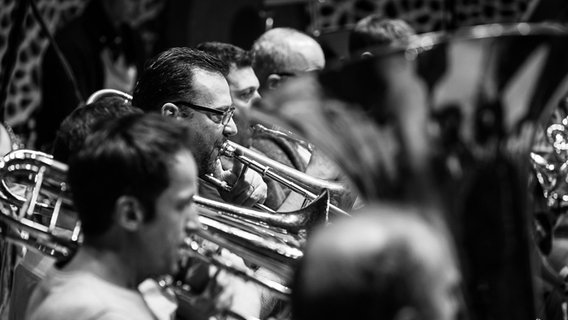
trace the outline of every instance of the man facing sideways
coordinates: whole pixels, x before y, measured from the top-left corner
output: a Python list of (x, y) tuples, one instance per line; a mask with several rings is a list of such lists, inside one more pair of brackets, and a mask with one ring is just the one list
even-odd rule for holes
[(196, 49), (206, 52), (222, 60), (229, 64), (229, 71), (226, 77), (230, 90), (232, 100), (235, 107), (235, 112), (234, 119), (238, 129), (238, 133), (230, 139), (247, 147), (250, 145), (250, 122), (248, 118), (248, 113), (253, 104), (261, 98), (258, 92), (259, 86), (259, 81), (252, 67), (252, 57), (250, 53), (238, 47), (231, 44), (218, 42), (205, 42), (197, 45)]
[(252, 57), (251, 53), (241, 48), (231, 44), (219, 42), (205, 42), (197, 45), (196, 49), (206, 52), (228, 63), (229, 65), (229, 71), (226, 77), (231, 91), (231, 97), (236, 108), (250, 109), (253, 103), (261, 98), (258, 92), (259, 86), (259, 82), (252, 67)]
[[(259, 90), (259, 82), (252, 68), (252, 57), (250, 53), (231, 44), (216, 42), (207, 42), (199, 44), (196, 48), (212, 55), (228, 63), (230, 67), (229, 72), (226, 77), (231, 91), (231, 97), (236, 108), (234, 118), (238, 131), (236, 135), (230, 137), (230, 140), (242, 145), (259, 151), (282, 163), (303, 171), (306, 165), (290, 141), (276, 136), (251, 132), (251, 125), (255, 121), (249, 116), (250, 109), (255, 102), (260, 100)], [(278, 209), (290, 191), (271, 179), (265, 179), (268, 187), (267, 197), (264, 204), (273, 209)]]
[[(202, 51), (185, 48), (171, 48), (149, 60), (135, 88), (133, 96), (133, 105), (147, 112), (157, 112), (169, 117), (181, 120), (188, 124), (191, 132), (190, 143), (199, 168), (200, 176), (209, 175), (232, 186), (231, 191), (219, 191), (223, 200), (236, 204), (248, 206), (264, 202), (268, 188), (260, 175), (252, 170), (241, 170), (243, 166), (235, 165), (229, 170), (224, 169), (220, 160), (220, 149), (227, 138), (236, 134), (238, 130), (232, 118), (235, 108), (232, 101), (229, 86), (225, 77), (230, 72), (226, 63)], [(209, 195), (211, 190), (202, 193)]]
[(277, 87), (288, 77), (298, 76), (302, 73), (321, 70), (325, 67), (325, 57), (322, 49), (318, 42), (311, 37), (297, 30), (290, 28), (275, 28), (267, 31), (258, 38), (253, 45), (251, 51), (253, 55), (253, 68), (260, 82), (260, 94), (265, 95), (267, 91), (271, 90)]
[(187, 144), (188, 129), (179, 122), (172, 121), (158, 115), (133, 114), (108, 122), (87, 139), (83, 148), (70, 161), (68, 179), (73, 195), (73, 200), (81, 220), (84, 239), (75, 256), (63, 268), (53, 268), (35, 290), (28, 305), (27, 319), (156, 319), (136, 288), (145, 278), (177, 272), (180, 250), (187, 233), (200, 227), (193, 204), (193, 197), (197, 191), (197, 167)]
[(433, 320), (456, 320), (462, 304), (459, 284), (460, 278), (452, 250), (442, 231), (427, 223), (416, 209), (391, 205), (370, 205), (353, 218), (337, 222), (324, 229), (318, 230), (308, 243), (303, 260), (295, 276), (292, 294), (292, 312), (296, 320), (338, 319)]
[[(65, 118), (57, 132), (52, 152), (54, 159), (67, 164), (70, 157), (81, 149), (86, 139), (93, 131), (97, 123), (111, 120), (128, 114), (143, 113), (140, 109), (132, 107), (121, 98), (117, 97), (106, 97), (98, 101), (75, 109)], [(14, 270), (14, 280), (12, 286), (12, 295), (10, 301), (9, 320), (19, 320), (24, 318), (27, 304), (32, 292), (38, 283), (44, 278), (55, 262), (54, 258), (32, 250), (27, 250), (22, 259), (16, 266)], [(64, 218), (60, 216), (60, 221)]]
[(415, 33), (414, 29), (406, 22), (400, 19), (391, 19), (378, 14), (372, 14), (360, 20), (359, 20), (353, 29), (350, 33), (349, 38), (348, 45), (351, 58), (356, 58), (357, 56), (366, 57), (373, 56), (372, 51), (376, 50), (405, 45)]
[[(275, 28), (265, 32), (254, 43), (251, 49), (253, 56), (253, 68), (260, 82), (260, 92), (264, 99), (261, 104), (255, 104), (255, 107), (266, 112), (270, 113), (268, 106), (273, 106), (287, 100), (270, 99), (281, 92), (284, 83), (291, 84), (290, 78), (305, 76), (309, 73), (321, 70), (325, 67), (325, 58), (322, 48), (316, 40), (308, 35), (292, 28)], [(283, 154), (278, 160), (314, 177), (329, 180), (337, 180), (339, 175), (334, 164), (329, 161), (318, 149), (313, 152), (296, 143), (263, 135), (257, 135), (253, 147), (268, 155), (275, 154)], [(298, 210), (298, 204), (304, 200), (295, 193), (291, 193), (284, 189), (283, 195), (275, 201), (266, 201), (269, 203), (274, 202), (279, 205), (279, 210), (284, 211)], [(294, 92), (286, 99), (293, 100), (300, 99), (309, 88), (300, 88), (298, 92)]]

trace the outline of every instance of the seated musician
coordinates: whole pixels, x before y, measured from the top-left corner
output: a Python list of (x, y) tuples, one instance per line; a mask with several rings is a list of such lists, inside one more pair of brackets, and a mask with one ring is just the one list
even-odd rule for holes
[(310, 238), (303, 259), (295, 276), (292, 292), (292, 308), (293, 318), (298, 320), (371, 319), (389, 319), (453, 320), (457, 319), (462, 302), (459, 286), (460, 276), (451, 250), (441, 232), (417, 215), (417, 211), (407, 207), (369, 205), (358, 216), (337, 222), (324, 229), (319, 230)]
[(251, 143), (250, 121), (248, 114), (254, 103), (260, 100), (259, 87), (259, 82), (252, 68), (252, 57), (250, 53), (239, 47), (228, 43), (216, 42), (205, 42), (197, 45), (196, 49), (200, 50), (212, 55), (225, 62), (229, 65), (229, 71), (226, 76), (229, 87), (232, 100), (235, 107), (235, 113), (233, 117), (238, 129), (238, 133), (228, 139), (244, 146), (249, 147)]
[[(70, 156), (76, 153), (83, 145), (85, 140), (92, 132), (97, 122), (109, 121), (115, 118), (129, 114), (136, 113), (142, 113), (141, 109), (134, 108), (127, 103), (123, 99), (116, 97), (107, 97), (98, 101), (73, 110), (73, 112), (65, 118), (57, 132), (52, 152), (54, 159), (66, 163), (68, 162)], [(27, 250), (22, 260), (17, 265), (14, 271), (14, 280), (12, 286), (12, 296), (10, 300), (9, 317), (10, 320), (16, 320), (23, 319), (28, 301), (33, 290), (39, 281), (44, 278), (48, 270), (53, 266), (55, 259), (32, 250)]]
[[(231, 98), (229, 86), (225, 78), (229, 67), (220, 60), (204, 52), (187, 48), (171, 48), (148, 61), (135, 88), (133, 95), (133, 105), (147, 112), (158, 112), (165, 116), (182, 120), (189, 125), (191, 133), (190, 142), (199, 167), (200, 176), (211, 174), (217, 179), (225, 182), (233, 188), (229, 191), (219, 190), (222, 199), (231, 203), (246, 206), (252, 206), (257, 203), (263, 203), (266, 197), (267, 187), (260, 175), (252, 170), (242, 170), (242, 166), (236, 164), (229, 170), (223, 168), (219, 158), (221, 146), (227, 138), (236, 134), (238, 130), (232, 118), (235, 109)], [(200, 186), (203, 195), (212, 197), (218, 190), (204, 189)]]
[(322, 48), (316, 40), (308, 35), (292, 28), (273, 28), (262, 34), (254, 43), (251, 49), (253, 56), (253, 68), (260, 82), (260, 92), (263, 96), (281, 85), (286, 79), (300, 75), (309, 72), (321, 70), (325, 67), (325, 56)]
[[(231, 44), (218, 42), (205, 42), (197, 45), (197, 49), (208, 53), (228, 63), (230, 68), (226, 77), (231, 93), (231, 98), (236, 108), (234, 118), (239, 133), (228, 138), (241, 145), (259, 152), (261, 147), (262, 153), (279, 162), (304, 172), (308, 160), (303, 159), (293, 143), (282, 138), (266, 134), (257, 134), (251, 130), (251, 121), (249, 113), (252, 105), (261, 98), (258, 92), (259, 82), (252, 68), (252, 57), (251, 53)], [(264, 179), (268, 187), (267, 197), (264, 204), (270, 208), (277, 210), (289, 194), (290, 190), (271, 179)]]
[(200, 227), (193, 204), (193, 196), (197, 191), (197, 167), (187, 144), (188, 129), (179, 123), (154, 115), (135, 114), (122, 117), (105, 124), (88, 138), (84, 146), (70, 162), (68, 180), (73, 193), (73, 200), (82, 222), (84, 239), (75, 256), (63, 268), (53, 268), (36, 288), (28, 305), (26, 319), (156, 319), (137, 288), (138, 284), (148, 277), (175, 273), (178, 266), (180, 249), (188, 232)]
[[(130, 114), (143, 113), (140, 109), (131, 106), (129, 102), (120, 97), (110, 97), (103, 98), (85, 106), (76, 109), (64, 120), (57, 133), (52, 152), (55, 160), (67, 163), (70, 157), (78, 152), (83, 145), (85, 140), (95, 129), (98, 123), (107, 122), (119, 117)], [(28, 249), (21, 262), (14, 269), (13, 294), (10, 300), (9, 319), (23, 319), (28, 301), (33, 290), (39, 281), (44, 278), (47, 272), (53, 265), (55, 261), (53, 258)], [(229, 285), (229, 281), (221, 281), (221, 276), (210, 287), (210, 291), (217, 291), (218, 295), (213, 295), (209, 292), (203, 292), (203, 297), (196, 296), (193, 302), (199, 302), (199, 309), (196, 305), (190, 309), (193, 314), (198, 313), (203, 316), (218, 313), (217, 307), (222, 306), (230, 298), (231, 292), (227, 293), (223, 287)], [(148, 292), (142, 289), (145, 299), (151, 302), (160, 301), (163, 297), (152, 292)], [(181, 304), (182, 309), (188, 308), (187, 304)], [(151, 282), (144, 285), (152, 285)], [(219, 297), (222, 295), (227, 298)]]
[(351, 58), (364, 57), (369, 57), (373, 55), (371, 51), (383, 48), (393, 47), (407, 42), (411, 36), (416, 33), (412, 27), (406, 22), (400, 19), (394, 19), (388, 18), (379, 14), (371, 14), (357, 22), (354, 28), (350, 31), (348, 45)]
[[(238, 130), (232, 118), (234, 110), (229, 87), (225, 77), (228, 71), (228, 66), (218, 59), (204, 52), (187, 48), (172, 48), (160, 54), (149, 61), (136, 86), (132, 104), (148, 112), (158, 112), (165, 116), (181, 120), (188, 126), (190, 133), (188, 142), (196, 159), (200, 174), (209, 173), (233, 186), (231, 191), (216, 190), (204, 183), (200, 183), (200, 195), (211, 198), (220, 197), (224, 200), (238, 205), (249, 206), (264, 202), (267, 192), (267, 187), (261, 176), (252, 170), (243, 170), (236, 164), (229, 170), (223, 168), (219, 156), (219, 148), (227, 138), (236, 134)], [(259, 317), (260, 309), (260, 297), (255, 285), (232, 277), (230, 284), (225, 288), (234, 293), (231, 309), (242, 315)], [(185, 306), (180, 302), (181, 313), (188, 314), (191, 310), (184, 312)]]

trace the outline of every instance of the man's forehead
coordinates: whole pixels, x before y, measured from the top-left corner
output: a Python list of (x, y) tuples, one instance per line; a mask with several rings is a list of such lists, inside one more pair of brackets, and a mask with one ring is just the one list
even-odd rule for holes
[(194, 103), (212, 107), (219, 107), (230, 106), (232, 103), (228, 82), (222, 74), (201, 69), (195, 69), (193, 76)]
[(212, 81), (219, 80), (220, 78), (224, 78), (221, 72), (212, 71), (199, 68), (194, 68), (192, 71), (193, 76), (192, 80), (195, 82)]
[(236, 68), (238, 67), (232, 67), (227, 77), (227, 80), (232, 90), (241, 90), (246, 89), (252, 87), (259, 88), (259, 82), (253, 69), (250, 65), (245, 67)]

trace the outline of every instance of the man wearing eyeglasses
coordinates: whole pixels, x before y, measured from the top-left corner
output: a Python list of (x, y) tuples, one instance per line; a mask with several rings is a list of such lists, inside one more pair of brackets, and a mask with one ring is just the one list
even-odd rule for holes
[(232, 102), (229, 86), (225, 78), (229, 70), (228, 65), (222, 61), (204, 52), (187, 48), (172, 48), (149, 60), (133, 93), (133, 104), (148, 112), (159, 112), (164, 115), (185, 121), (191, 129), (190, 139), (201, 177), (209, 174), (233, 187), (230, 191), (219, 190), (221, 198), (225, 201), (244, 206), (252, 206), (257, 203), (263, 203), (266, 198), (267, 187), (260, 175), (252, 170), (242, 170), (242, 166), (234, 165), (231, 170), (224, 170), (219, 158), (221, 146), (227, 138), (236, 134), (238, 130), (232, 118), (235, 109)]
[[(245, 206), (252, 206), (257, 203), (263, 203), (266, 198), (267, 187), (261, 176), (253, 170), (244, 170), (236, 163), (231, 170), (224, 170), (219, 157), (222, 144), (229, 137), (237, 134), (238, 130), (232, 117), (235, 110), (231, 97), (229, 86), (225, 78), (229, 70), (228, 64), (204, 52), (187, 48), (171, 48), (159, 54), (147, 62), (133, 93), (133, 104), (147, 112), (157, 112), (163, 115), (184, 121), (190, 128), (188, 137), (191, 150), (195, 158), (200, 176), (210, 174), (232, 186), (229, 192), (219, 191), (219, 195), (228, 202)], [(231, 309), (243, 315), (259, 317), (260, 301), (256, 288), (233, 280), (232, 287), (227, 289), (232, 292), (233, 302)], [(211, 198), (211, 191), (204, 182), (198, 186), (200, 194)], [(184, 306), (190, 309), (182, 312), (181, 317), (187, 313), (195, 317), (194, 311), (201, 306)], [(192, 277), (201, 284), (207, 282), (207, 274), (202, 274)]]
[(248, 147), (251, 145), (251, 138), (249, 112), (253, 104), (261, 98), (258, 90), (260, 85), (252, 67), (252, 57), (251, 53), (237, 46), (228, 43), (216, 42), (204, 42), (197, 45), (196, 49), (206, 52), (220, 59), (229, 64), (230, 70), (226, 77), (228, 83), (231, 91), (231, 96), (236, 109), (234, 118), (238, 129), (238, 134), (232, 137), (231, 140), (241, 145)]

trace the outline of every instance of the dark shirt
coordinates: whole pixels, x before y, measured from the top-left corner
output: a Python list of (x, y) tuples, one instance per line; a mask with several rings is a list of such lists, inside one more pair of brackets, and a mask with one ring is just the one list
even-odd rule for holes
[[(298, 152), (295, 144), (283, 138), (268, 135), (260, 134), (253, 136), (252, 142), (252, 148), (258, 151), (274, 160), (303, 172), (305, 172), (307, 165)], [(268, 190), (267, 197), (264, 204), (273, 209), (278, 209), (283, 202), (291, 192), (291, 190), (275, 181), (268, 178), (264, 180), (267, 184)]]
[[(113, 27), (100, 2), (95, 0), (90, 2), (81, 16), (67, 24), (56, 34), (55, 39), (68, 63), (73, 73), (83, 100), (96, 91), (103, 88), (105, 77), (101, 53), (107, 48), (111, 50), (111, 56), (115, 58), (123, 54), (127, 63), (137, 66), (138, 70), (142, 70), (142, 66), (146, 57), (145, 48), (140, 36), (131, 28), (124, 26), (118, 31)], [(36, 114), (37, 132), (36, 148), (48, 151), (60, 124), (67, 115), (82, 103), (74, 92), (72, 82), (64, 71), (62, 63), (57, 56), (51, 44), (44, 55), (42, 66), (42, 103)]]

